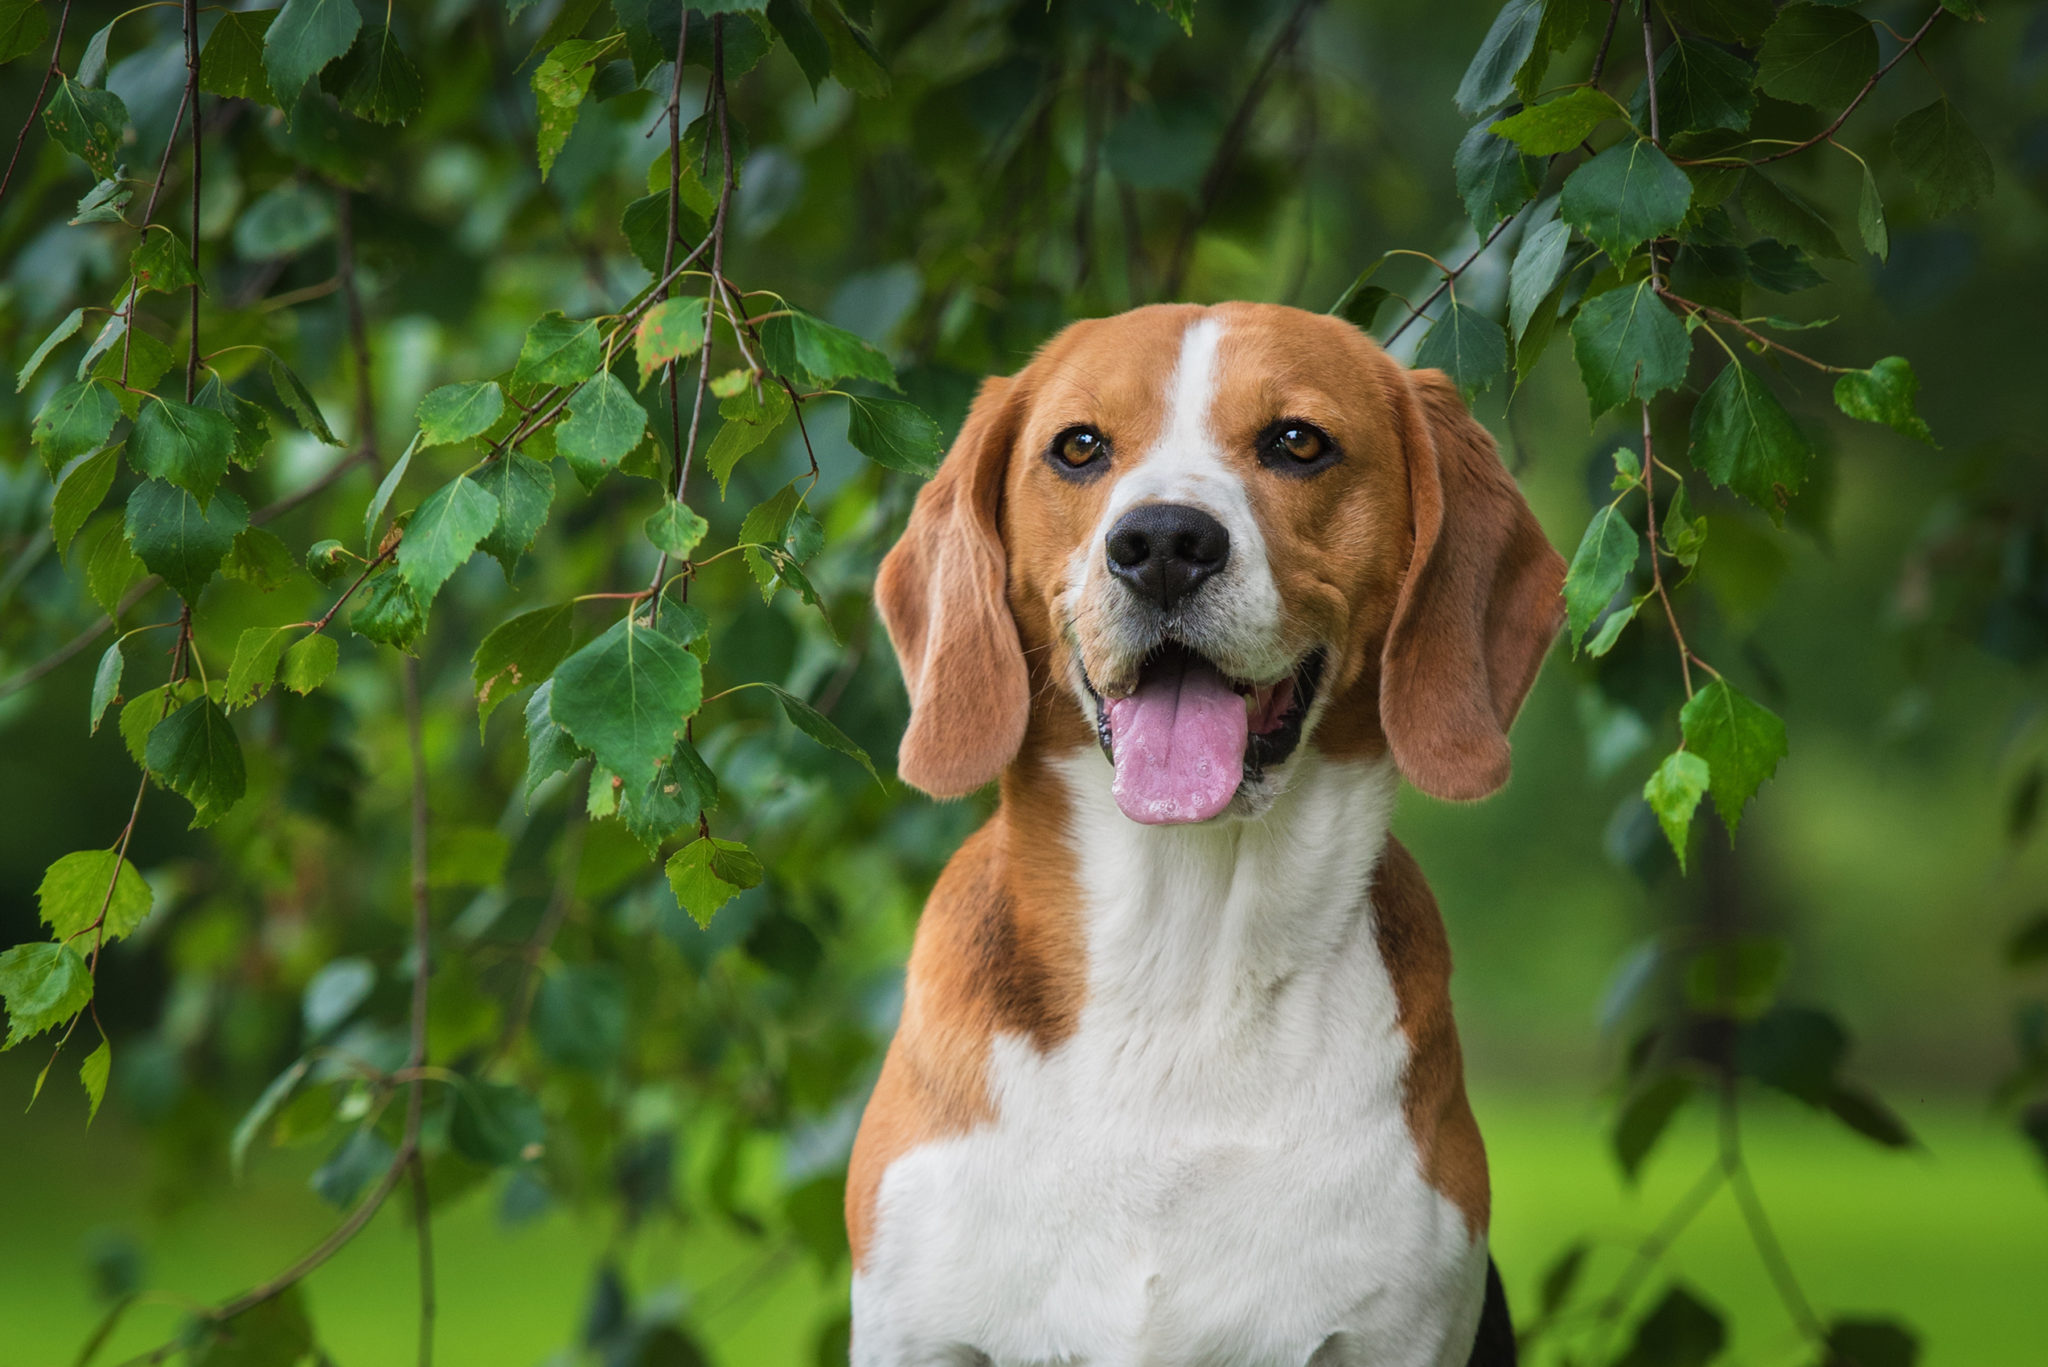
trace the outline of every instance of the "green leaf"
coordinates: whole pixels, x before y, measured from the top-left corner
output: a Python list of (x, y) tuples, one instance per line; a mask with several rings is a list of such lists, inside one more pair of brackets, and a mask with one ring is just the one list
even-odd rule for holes
[(43, 112), (43, 122), (52, 140), (85, 162), (98, 178), (115, 176), (122, 137), (128, 123), (128, 113), (121, 99), (109, 91), (91, 89), (59, 74), (58, 87)]
[(83, 308), (74, 308), (43, 340), (17, 373), (16, 393), (21, 392), (54, 349), (79, 331), (84, 317)]
[(1536, 191), (1541, 177), (1542, 163), (1519, 152), (1514, 144), (1494, 134), (1484, 122), (1473, 125), (1458, 145), (1453, 164), (1457, 190), (1476, 233), (1484, 235), (1493, 225), (1521, 208)]
[(1571, 327), (1574, 350), (1595, 418), (1633, 398), (1645, 399), (1683, 383), (1691, 347), (1683, 323), (1659, 300), (1649, 279), (1607, 291), (1583, 303)]
[(625, 983), (617, 967), (607, 964), (568, 964), (544, 977), (537, 991), (533, 1011), (534, 1038), (544, 1059), (561, 1067), (597, 1072), (616, 1063), (625, 1049), (630, 1015)]
[(643, 525), (649, 541), (665, 554), (678, 559), (687, 559), (708, 531), (708, 523), (686, 505), (674, 500), (667, 500), (661, 509), (648, 517)]
[(96, 666), (94, 681), (90, 697), (89, 734), (96, 734), (106, 710), (119, 695), (125, 664), (121, 638), (117, 638), (104, 652)]
[(122, 518), (110, 517), (98, 524), (96, 531), (87, 535), (93, 544), (87, 557), (87, 583), (90, 594), (109, 617), (118, 617), (123, 596), (130, 585), (144, 573), (144, 567), (131, 550)]
[(307, 81), (350, 49), (362, 22), (354, 0), (287, 0), (265, 33), (263, 52), (264, 69), (280, 106), (290, 111)]
[(69, 853), (47, 867), (37, 891), (40, 918), (50, 927), (53, 937), (65, 941), (89, 931), (104, 911), (104, 920), (96, 934), (108, 942), (131, 934), (151, 912), (154, 897), (149, 886), (132, 864), (109, 848)]
[(1848, 1127), (1883, 1147), (1894, 1149), (1912, 1148), (1915, 1143), (1912, 1133), (1900, 1117), (1875, 1095), (1863, 1087), (1848, 1083), (1837, 1083), (1825, 1101), (1826, 1108)]
[(1640, 604), (1639, 600), (1622, 605), (1611, 612), (1602, 620), (1590, 639), (1585, 642), (1584, 650), (1587, 655), (1594, 658), (1603, 658), (1610, 652), (1622, 633), (1638, 613)]
[[(883, 98), (891, 92), (891, 80), (872, 44), (865, 35), (850, 25), (835, 6), (822, 5), (812, 8), (813, 17), (823, 32), (831, 57), (832, 74), (841, 85), (865, 98)], [(692, 45), (693, 58), (698, 49)]]
[(596, 370), (601, 354), (598, 320), (569, 320), (561, 312), (549, 312), (531, 325), (524, 338), (511, 380), (516, 390), (531, 385), (571, 386), (588, 379)]
[(848, 395), (848, 441), (870, 459), (887, 468), (927, 477), (934, 473), (944, 452), (943, 434), (935, 421), (913, 402), (861, 395)]
[(365, 549), (374, 552), (380, 549), (377, 528), (392, 498), (408, 472), (412, 457), (424, 439), (423, 431), (408, 445), (399, 458), (382, 477), (365, 509), (364, 520)]
[(1418, 347), (1413, 361), (1417, 368), (1436, 368), (1448, 375), (1468, 402), (1474, 395), (1488, 388), (1506, 372), (1508, 357), (1505, 336), (1499, 324), (1464, 303), (1453, 301), (1434, 323)]
[(555, 430), (557, 449), (587, 487), (595, 484), (639, 444), (646, 432), (647, 414), (628, 387), (608, 370), (601, 370), (581, 386), (569, 400), (568, 416)]
[(1732, 360), (1703, 394), (1693, 413), (1689, 454), (1692, 463), (1716, 485), (1729, 488), (1763, 510), (1781, 525), (1791, 496), (1804, 483), (1813, 454), (1810, 443), (1758, 375)]
[(337, 447), (341, 445), (322, 415), (317, 402), (302, 380), (276, 353), (267, 351), (268, 375), (279, 398), (300, 426), (326, 444)]
[(716, 777), (689, 743), (683, 740), (652, 782), (638, 793), (621, 792), (618, 815), (652, 857), (666, 839), (685, 827), (694, 827), (703, 812), (717, 805), (719, 793)]
[(1739, 200), (1744, 213), (1757, 231), (1816, 256), (1835, 259), (1848, 259), (1834, 230), (1816, 208), (1801, 197), (1753, 169), (1743, 179)]
[(449, 1124), (449, 1139), (456, 1151), (473, 1161), (490, 1166), (500, 1166), (538, 1158), (546, 1137), (545, 1121), (539, 1103), (519, 1086), (466, 1079), (455, 1088), (455, 1103)]
[(40, 0), (6, 0), (0, 6), (0, 63), (10, 62), (37, 50), (48, 36), (49, 22), (46, 7)]
[[(389, 1169), (397, 1154), (391, 1145), (373, 1128), (356, 1128), (349, 1133), (308, 1180), (313, 1192), (335, 1208), (344, 1210), (354, 1205), (364, 1189)], [(291, 1122), (289, 1112), (279, 1129)], [(323, 1101), (322, 1110), (328, 1109)]]
[(245, 629), (240, 635), (221, 702), (229, 709), (252, 704), (274, 683), (282, 655), (292, 635), (300, 629), (296, 625), (270, 628), (258, 627)]
[(1750, 63), (1710, 43), (1682, 37), (1669, 44), (1658, 57), (1656, 87), (1659, 100), (1660, 131), (1667, 141), (1677, 133), (1722, 129), (1739, 132), (1747, 128), (1757, 102), (1753, 86), (1757, 72)]
[(1790, 946), (1779, 936), (1745, 936), (1733, 939), (1715, 941), (1702, 948), (1688, 963), (1685, 983), (1688, 1000), (1695, 1009), (1745, 1020), (1757, 1020), (1772, 1007), (1790, 963)]
[(98, 1045), (81, 1064), (79, 1076), (89, 1102), (88, 1125), (95, 1119), (103, 1101), (111, 1067), (111, 1049), (109, 1041), (103, 1037)]
[(761, 339), (768, 365), (779, 375), (801, 378), (807, 375), (822, 386), (844, 378), (863, 379), (895, 389), (897, 385), (893, 365), (883, 353), (857, 335), (793, 307), (761, 324)]
[(1636, 1326), (1634, 1338), (1626, 1354), (1616, 1362), (1616, 1367), (1704, 1367), (1719, 1356), (1727, 1338), (1721, 1315), (1683, 1288), (1674, 1286), (1651, 1312)]
[(1672, 847), (1683, 873), (1686, 867), (1688, 836), (1694, 813), (1709, 787), (1710, 772), (1708, 763), (1695, 754), (1681, 749), (1668, 756), (1645, 784), (1643, 793)]
[(247, 506), (235, 493), (223, 489), (204, 507), (190, 492), (152, 478), (139, 484), (129, 498), (125, 522), (127, 537), (143, 566), (159, 576), (190, 605), (221, 565), (239, 533), (249, 525)]
[(123, 707), (117, 723), (124, 745), (137, 765), (144, 765), (148, 736), (177, 703), (199, 696), (200, 688), (196, 679), (175, 687), (168, 685), (149, 690), (129, 700)]
[(807, 736), (822, 746), (853, 758), (880, 784), (881, 780), (866, 752), (849, 738), (821, 712), (799, 697), (771, 683), (768, 688), (777, 697), (790, 721)]
[(151, 225), (130, 257), (130, 271), (138, 289), (167, 293), (185, 288), (200, 281), (190, 249), (176, 233), (159, 225)]
[(425, 627), (426, 607), (419, 602), (403, 573), (395, 570), (374, 577), (360, 595), (358, 605), (350, 614), (350, 629), (369, 640), (408, 652)]
[(1862, 184), (1859, 198), (1858, 221), (1859, 233), (1865, 249), (1882, 261), (1889, 261), (1889, 236), (1883, 202), (1869, 166), (1865, 163), (1862, 167)]
[[(621, 229), (635, 257), (652, 276), (661, 277), (667, 257), (669, 195), (665, 179), (658, 190), (629, 204), (621, 216)], [(684, 243), (700, 240), (709, 229), (704, 220), (690, 205), (687, 192), (678, 207), (676, 233)], [(686, 184), (694, 179), (694, 167), (686, 180)], [(676, 260), (683, 254), (679, 246)]]
[(796, 0), (768, 0), (767, 14), (771, 24), (798, 65), (815, 95), (819, 87), (831, 72), (831, 52), (825, 36), (804, 6)]
[(1570, 237), (1570, 227), (1560, 220), (1552, 219), (1530, 230), (1524, 237), (1511, 266), (1509, 292), (1509, 317), (1512, 336), (1517, 342), (1521, 340), (1563, 273)]
[(497, 421), (504, 409), (504, 396), (497, 383), (488, 381), (445, 385), (433, 390), (422, 399), (418, 409), (418, 420), (423, 439), (421, 445), (430, 446), (460, 442), (481, 434)]
[(111, 486), (118, 461), (118, 449), (110, 447), (74, 466), (58, 486), (52, 503), (52, 526), (55, 545), (61, 557), (89, 517), (99, 508)]
[(536, 788), (547, 779), (570, 768), (581, 758), (582, 752), (566, 731), (554, 722), (551, 711), (554, 680), (550, 679), (540, 684), (528, 701), (524, 711), (525, 732), (528, 746), (528, 757), (523, 790), (529, 799)]
[(517, 452), (508, 452), (471, 477), (498, 500), (500, 512), (497, 524), (480, 544), (480, 548), (498, 560), (508, 580), (548, 518), (555, 492), (555, 479), (552, 466)]
[(121, 178), (110, 178), (99, 182), (78, 201), (74, 216), (70, 221), (71, 226), (108, 222), (122, 222), (125, 211), (133, 199), (133, 192)]
[(1948, 99), (1943, 98), (1902, 118), (1894, 128), (1892, 145), (1895, 156), (1910, 175), (1928, 212), (1937, 218), (1969, 208), (1991, 194), (1995, 183), (1994, 167), (1981, 142)]
[(565, 660), (553, 673), (550, 715), (580, 746), (591, 751), (599, 762), (637, 790), (652, 780), (658, 765), (670, 755), (688, 717), (695, 713), (701, 701), (701, 666), (696, 656), (667, 636), (628, 616)]
[(7, 1049), (68, 1021), (86, 1007), (93, 995), (93, 979), (84, 959), (72, 947), (48, 940), (16, 946), (0, 954), (0, 999), (4, 999), (9, 1016), (9, 1035), (2, 1049)]
[(573, 39), (558, 44), (534, 71), (531, 82), (536, 95), (537, 155), (543, 181), (575, 126), (581, 104), (588, 93), (595, 70), (594, 59), (599, 44)]
[(313, 1350), (314, 1333), (299, 1288), (295, 1285), (228, 1320), (216, 1323), (203, 1322), (186, 1359), (187, 1367), (284, 1367), (302, 1362)]
[(278, 537), (262, 528), (250, 527), (237, 535), (221, 571), (225, 577), (246, 583), (266, 593), (290, 583), (298, 574), (298, 566), (291, 552)]
[(233, 237), (236, 253), (247, 260), (275, 262), (287, 260), (326, 240), (336, 229), (335, 211), (330, 196), (297, 181), (285, 181), (262, 195), (235, 219)]
[(203, 49), (200, 64), (200, 89), (229, 98), (242, 98), (274, 106), (282, 104), (270, 86), (264, 64), (265, 35), (279, 11), (269, 10), (250, 12), (227, 10), (220, 13)]
[(1627, 117), (1626, 111), (1606, 92), (1590, 87), (1576, 87), (1550, 100), (1529, 107), (1490, 125), (1490, 133), (1516, 146), (1528, 156), (1546, 156), (1568, 152), (1584, 141), (1603, 121)]
[(733, 468), (744, 455), (759, 447), (790, 414), (792, 407), (787, 393), (779, 384), (763, 384), (758, 398), (751, 386), (720, 402), (719, 411), (722, 423), (705, 457), (706, 466), (718, 481), (723, 496)]
[(1834, 391), (1836, 406), (1846, 415), (1860, 420), (1881, 423), (1900, 433), (1934, 445), (1930, 429), (1917, 414), (1915, 402), (1919, 382), (1906, 358), (1894, 356), (1881, 359), (1865, 370), (1847, 372), (1837, 379)]
[(1643, 241), (1672, 233), (1682, 224), (1691, 205), (1691, 179), (1645, 138), (1615, 143), (1573, 172), (1562, 185), (1560, 217), (1580, 230), (1618, 265)]
[(1671, 22), (1709, 39), (1754, 46), (1761, 39), (1776, 17), (1777, 12), (1771, 0), (1667, 0), (1659, 8)]
[(379, 24), (365, 31), (350, 57), (345, 71), (347, 83), (341, 96), (341, 107), (350, 114), (382, 124), (404, 124), (419, 113), (424, 98), (419, 73), (387, 27)]
[(98, 379), (68, 384), (54, 393), (35, 417), (31, 430), (31, 440), (40, 452), (44, 465), (53, 477), (73, 458), (95, 450), (107, 440), (121, 411), (112, 386)]
[(1533, 52), (1543, 17), (1543, 0), (1508, 0), (1496, 17), (1467, 68), (1454, 95), (1455, 106), (1469, 118), (1506, 103), (1515, 93), (1515, 77)]
[(227, 417), (234, 432), (234, 442), (230, 457), (233, 463), (247, 469), (256, 468), (270, 437), (268, 412), (259, 405), (244, 399), (229, 390), (219, 375), (215, 373), (192, 400), (196, 406), (219, 412)]
[(218, 411), (161, 398), (149, 398), (142, 404), (128, 443), (129, 460), (140, 474), (169, 482), (192, 493), (203, 510), (226, 473), (236, 434), (228, 418)]
[(1828, 1354), (1821, 1367), (1916, 1367), (1920, 1354), (1919, 1340), (1910, 1328), (1896, 1322), (1881, 1320), (1838, 1319), (1828, 1327), (1826, 1339)]
[(397, 551), (397, 563), (423, 612), (432, 601), (444, 582), (468, 559), (497, 522), (499, 511), (497, 500), (466, 476), (459, 476), (423, 501), (410, 519)]
[(246, 782), (242, 750), (227, 714), (210, 699), (202, 696), (178, 709), (150, 732), (144, 762), (150, 774), (194, 806), (193, 829), (209, 825), (226, 813), (244, 794)]
[(1675, 1073), (1664, 1073), (1630, 1096), (1621, 1110), (1613, 1137), (1616, 1158), (1625, 1176), (1632, 1182), (1678, 1112), (1693, 1093), (1694, 1085), (1688, 1077)]
[(707, 927), (715, 913), (739, 892), (758, 885), (764, 873), (756, 856), (742, 843), (702, 835), (671, 856), (665, 867), (670, 885), (679, 905), (702, 927)]
[(1740, 693), (1718, 677), (1692, 697), (1681, 710), (1680, 721), (1687, 748), (1706, 760), (1711, 770), (1710, 794), (1732, 838), (1746, 803), (1772, 774), (1787, 751), (1785, 727), (1777, 715)]
[(332, 674), (338, 662), (339, 649), (337, 641), (321, 633), (313, 633), (306, 636), (286, 650), (282, 658), (278, 678), (280, 684), (301, 695), (308, 694), (325, 682)]
[(1380, 308), (1391, 295), (1387, 288), (1369, 283), (1373, 277), (1390, 258), (1384, 254), (1361, 270), (1331, 307), (1329, 312), (1350, 322), (1362, 329), (1370, 329)]
[(1641, 553), (1641, 537), (1614, 503), (1600, 509), (1589, 523), (1571, 562), (1563, 588), (1571, 637), (1575, 650), (1587, 630), (1625, 584)]
[(670, 298), (650, 309), (635, 326), (634, 338), (642, 388), (662, 366), (696, 354), (702, 345), (707, 307), (705, 301), (692, 298)]
[(1801, 3), (1784, 8), (1764, 36), (1758, 55), (1758, 84), (1765, 93), (1782, 100), (1823, 109), (1840, 109), (1854, 99), (1875, 73), (1880, 53), (1872, 24), (1852, 9), (1830, 5)]
[(473, 656), (472, 680), (478, 705), (480, 732), (491, 713), (516, 691), (547, 679), (570, 651), (573, 619), (572, 604), (566, 602), (521, 613), (496, 627), (483, 639)]

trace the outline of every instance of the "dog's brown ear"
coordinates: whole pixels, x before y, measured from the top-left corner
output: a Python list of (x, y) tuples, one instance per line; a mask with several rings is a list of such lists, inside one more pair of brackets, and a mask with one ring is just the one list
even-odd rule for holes
[(1025, 733), (1030, 689), (1018, 631), (1007, 601), (1007, 559), (998, 520), (1013, 427), (1012, 379), (986, 380), (968, 417), (936, 476), (920, 493), (904, 534), (881, 564), (876, 586), (877, 604), (898, 657), (911, 702), (911, 718), (898, 753), (898, 772), (906, 782), (938, 798), (962, 797), (994, 779), (1018, 751)]
[(1508, 779), (1511, 758), (1506, 735), (1562, 622), (1565, 563), (1548, 542), (1485, 430), (1472, 418), (1444, 373), (1428, 369), (1408, 375), (1416, 404), (1405, 427), (1413, 525), (1413, 552), (1382, 654), (1380, 719), (1399, 769), (1418, 789), (1445, 800), (1475, 800), (1498, 790)]

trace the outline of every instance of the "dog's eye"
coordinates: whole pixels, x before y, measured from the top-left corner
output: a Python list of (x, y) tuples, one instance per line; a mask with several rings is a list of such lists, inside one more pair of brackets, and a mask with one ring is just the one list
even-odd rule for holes
[(1082, 469), (1102, 458), (1108, 449), (1107, 439), (1093, 427), (1078, 426), (1062, 431), (1053, 443), (1053, 453), (1062, 464), (1072, 469)]
[(1282, 455), (1296, 462), (1307, 463), (1319, 460), (1331, 450), (1330, 439), (1319, 429), (1306, 423), (1284, 422), (1276, 427), (1270, 440), (1270, 445), (1275, 454)]

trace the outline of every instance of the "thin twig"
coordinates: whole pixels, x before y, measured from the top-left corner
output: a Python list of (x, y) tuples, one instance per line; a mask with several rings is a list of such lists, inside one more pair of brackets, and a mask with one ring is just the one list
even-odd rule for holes
[(1736, 329), (1764, 347), (1777, 351), (1816, 370), (1830, 374), (1850, 373), (1851, 368), (1831, 365), (1806, 355), (1757, 330), (1742, 320), (1717, 308), (1687, 299), (1674, 293), (1666, 286), (1659, 284), (1656, 289), (1660, 297), (1681, 309), (1702, 314)]
[(1597, 87), (1604, 70), (1613, 35), (1616, 30), (1622, 0), (1610, 0), (1610, 11), (1602, 37), (1589, 73), (1588, 82), (1590, 86)]
[(423, 1115), (428, 1012), (431, 969), (431, 900), (428, 862), (429, 828), (427, 777), (417, 659), (405, 655), (400, 664), (411, 774), (410, 828), (414, 974), (412, 986), (409, 1048), (406, 1069), (414, 1074), (408, 1088), (404, 1147), (414, 1175), (421, 1263), (420, 1367), (430, 1367), (434, 1308), (427, 1192), (417, 1142)]
[(1212, 213), (1231, 170), (1236, 161), (1280, 57), (1299, 39), (1300, 33), (1317, 0), (1299, 0), (1255, 66), (1250, 81), (1204, 173), (1195, 204), (1181, 225), (1161, 286), (1162, 297), (1170, 299), (1179, 292), (1200, 226)]
[(1694, 695), (1691, 667), (1692, 653), (1681, 628), (1661, 572), (1654, 492), (1654, 472), (1656, 465), (1653, 448), (1649, 402), (1641, 403), (1643, 451), (1642, 479), (1646, 501), (1646, 523), (1654, 590), (1663, 608), (1679, 654), (1684, 688), (1688, 700)]
[(424, 1160), (416, 1151), (409, 1166), (414, 1200), (420, 1293), (418, 1356), (420, 1367), (431, 1367), (433, 1356), (434, 1328), (436, 1309), (434, 1261), (431, 1230), (431, 1211)]
[(71, 0), (63, 0), (49, 61), (34, 99), (31, 103), (17, 136), (4, 173), (0, 175), (0, 201), (4, 199), (29, 132), (41, 111), (50, 80), (60, 72), (61, 51), (71, 9)]
[(1734, 1079), (1725, 1078), (1721, 1089), (1720, 1139), (1721, 1161), (1752, 1241), (1784, 1307), (1801, 1334), (1816, 1346), (1826, 1346), (1827, 1330), (1804, 1293), (1755, 1190), (1741, 1150)]
[(1411, 304), (1409, 314), (1381, 344), (1389, 347), (1451, 287), (1453, 282), (1469, 269), (1520, 216), (1519, 211), (1498, 223), (1463, 261), (1443, 273), (1443, 280), (1418, 304)]

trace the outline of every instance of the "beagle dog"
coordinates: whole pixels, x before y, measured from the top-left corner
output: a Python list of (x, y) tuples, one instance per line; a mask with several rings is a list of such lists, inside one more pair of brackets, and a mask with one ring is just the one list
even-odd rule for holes
[(1414, 859), (1387, 833), (1399, 778), (1452, 801), (1486, 797), (1509, 777), (1508, 729), (1560, 624), (1563, 568), (1484, 432), (1441, 372), (1406, 370), (1345, 321), (1274, 305), (1153, 306), (1067, 327), (1016, 376), (990, 379), (880, 572), (876, 595), (913, 704), (898, 763), (905, 781), (943, 799), (999, 782), (1000, 806), (939, 877), (914, 938), (901, 1019), (858, 1133), (848, 1179), (854, 1367), (1459, 1367), (1513, 1363), (1514, 1336), (1487, 1249), (1489, 1187), (1483, 1145), (1464, 1090), (1444, 926)]

